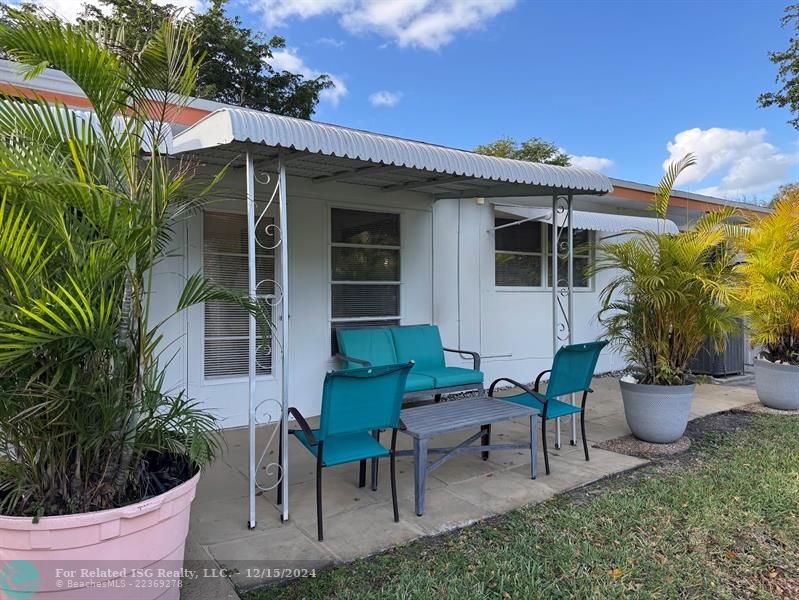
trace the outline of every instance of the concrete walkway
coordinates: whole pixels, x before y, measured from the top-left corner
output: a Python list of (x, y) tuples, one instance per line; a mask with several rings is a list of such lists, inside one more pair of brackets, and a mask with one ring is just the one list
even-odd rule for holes
[[(325, 542), (316, 539), (315, 494), (315, 460), (293, 438), (290, 442), (289, 463), (289, 522), (282, 524), (273, 491), (257, 496), (258, 528), (247, 530), (247, 429), (228, 430), (225, 435), (228, 448), (221, 458), (202, 476), (193, 508), (186, 558), (188, 568), (227, 569), (228, 577), (205, 577), (188, 582), (182, 596), (191, 600), (237, 598), (231, 582), (240, 590), (251, 589), (274, 579), (276, 569), (312, 569), (364, 557), (423, 536), (432, 535), (529, 504), (547, 500), (554, 495), (645, 463), (640, 459), (591, 447), (591, 462), (585, 462), (580, 442), (576, 447), (568, 445), (569, 426), (565, 421), (562, 426), (564, 447), (554, 451), (554, 423), (550, 423), (550, 477), (544, 474), (542, 453), (539, 448), (540, 475), (536, 481), (529, 479), (529, 454), (522, 450), (492, 452), (489, 461), (482, 461), (478, 454), (463, 454), (446, 463), (428, 478), (427, 509), (423, 518), (413, 513), (413, 465), (411, 456), (397, 458), (397, 469), (400, 523), (393, 523), (387, 460), (381, 466), (378, 491), (357, 487), (358, 463), (323, 470)], [(587, 437), (592, 444), (629, 434), (616, 379), (600, 377), (593, 382), (595, 393), (589, 397), (586, 418)], [(709, 384), (697, 387), (691, 419), (758, 401), (753, 389)], [(492, 442), (523, 442), (529, 433), (526, 424), (511, 422), (493, 427)], [(463, 434), (435, 439), (440, 446), (458, 444)], [(411, 448), (409, 436), (399, 434), (398, 447)]]

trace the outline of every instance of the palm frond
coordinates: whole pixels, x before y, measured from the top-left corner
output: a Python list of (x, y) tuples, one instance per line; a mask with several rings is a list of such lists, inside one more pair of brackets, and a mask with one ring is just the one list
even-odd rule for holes
[(696, 160), (694, 155), (689, 153), (680, 159), (669, 164), (665, 175), (658, 184), (654, 193), (653, 206), (657, 218), (662, 219), (666, 219), (671, 196), (672, 190), (677, 178), (686, 169), (696, 164)]

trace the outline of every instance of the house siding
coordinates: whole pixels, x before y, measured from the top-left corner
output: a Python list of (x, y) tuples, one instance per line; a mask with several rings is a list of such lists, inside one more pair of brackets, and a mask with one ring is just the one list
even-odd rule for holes
[[(433, 322), (432, 240), (433, 234), (433, 202), (426, 196), (409, 192), (384, 193), (357, 186), (333, 183), (317, 185), (302, 179), (288, 178), (287, 187), (289, 233), (290, 338), (289, 373), (290, 404), (307, 415), (317, 415), (320, 410), (322, 384), (325, 372), (340, 367), (330, 353), (330, 293), (329, 214), (332, 207), (398, 212), (401, 216), (401, 314), (403, 325)], [(189, 394), (220, 417), (223, 427), (246, 425), (248, 417), (248, 384), (246, 376), (208, 380), (203, 375), (203, 307), (195, 306), (170, 322), (162, 346), (179, 355), (180, 362), (169, 368), (167, 386), (172, 387), (187, 385)], [(195, 214), (185, 221), (186, 242), (176, 238), (173, 255), (155, 283), (154, 302), (160, 314), (177, 302), (183, 277), (202, 269), (202, 214)], [(245, 213), (243, 174), (240, 170), (227, 174), (214, 193), (220, 199), (208, 205), (209, 210)], [(277, 346), (273, 351), (273, 374), (257, 377), (257, 401), (280, 398), (280, 352)], [(264, 404), (258, 414), (261, 421), (270, 421), (278, 416), (277, 402)], [(272, 185), (256, 184), (256, 200), (265, 202), (271, 194)], [(278, 331), (285, 307), (279, 303), (272, 314)], [(276, 280), (281, 281), (280, 266), (276, 264)], [(276, 201), (269, 213), (276, 217)]]

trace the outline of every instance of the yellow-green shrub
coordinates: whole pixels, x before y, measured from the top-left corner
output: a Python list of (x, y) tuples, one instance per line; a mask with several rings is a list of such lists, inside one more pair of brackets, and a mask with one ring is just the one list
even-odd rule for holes
[(787, 190), (775, 204), (773, 213), (750, 221), (750, 230), (741, 236), (741, 249), (746, 259), (735, 268), (740, 280), (738, 295), (741, 312), (748, 317), (752, 343), (763, 347), (763, 356), (769, 360), (786, 362), (799, 365), (799, 190)]

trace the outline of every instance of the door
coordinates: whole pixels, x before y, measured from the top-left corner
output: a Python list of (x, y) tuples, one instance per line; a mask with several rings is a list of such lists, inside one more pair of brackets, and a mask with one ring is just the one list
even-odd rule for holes
[[(249, 416), (248, 339), (248, 314), (242, 309), (229, 303), (210, 302), (190, 308), (188, 312), (186, 344), (189, 394), (220, 418), (222, 427), (246, 426)], [(187, 264), (189, 274), (202, 270), (207, 277), (228, 288), (246, 292), (248, 287), (247, 254), (247, 215), (234, 203), (207, 210), (190, 218), (188, 226)], [(256, 405), (268, 400), (275, 400), (263, 404), (257, 414), (260, 423), (279, 419), (280, 377), (279, 347), (271, 350), (270, 339), (264, 345), (259, 334), (259, 351), (257, 355), (257, 384)], [(256, 277), (259, 291), (279, 332), (280, 304), (273, 307), (279, 261), (275, 259), (274, 239), (262, 219), (256, 235)]]

